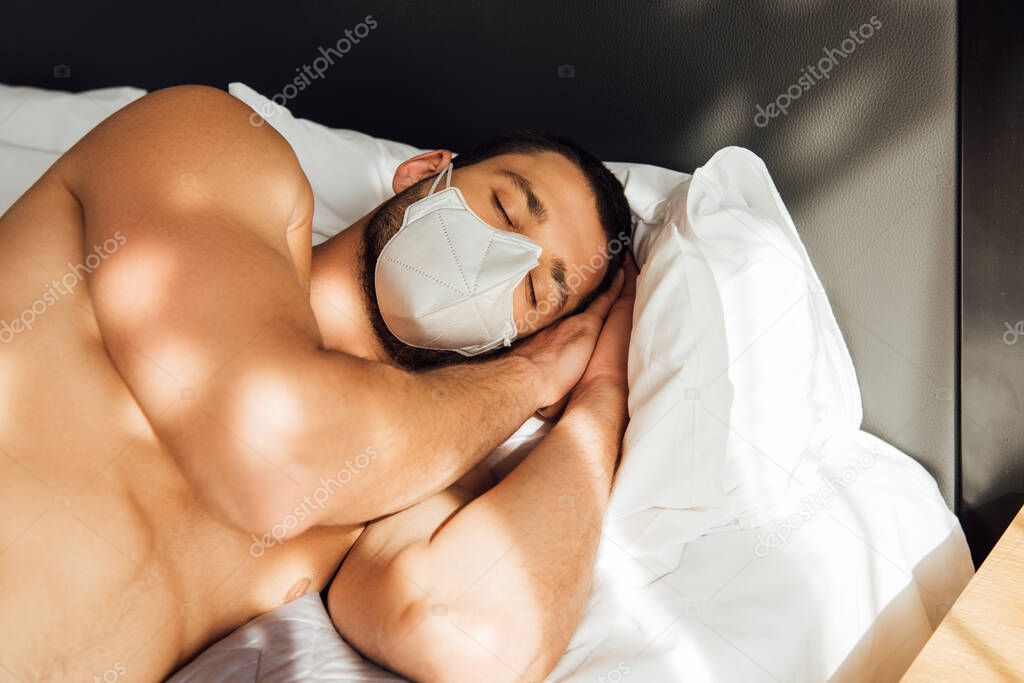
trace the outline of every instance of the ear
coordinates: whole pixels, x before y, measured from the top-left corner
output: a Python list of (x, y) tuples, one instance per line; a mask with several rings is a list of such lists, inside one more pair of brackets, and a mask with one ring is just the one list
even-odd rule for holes
[(397, 168), (393, 180), (393, 190), (396, 195), (426, 177), (439, 173), (451, 162), (452, 154), (449, 150), (436, 150), (422, 153), (405, 161)]

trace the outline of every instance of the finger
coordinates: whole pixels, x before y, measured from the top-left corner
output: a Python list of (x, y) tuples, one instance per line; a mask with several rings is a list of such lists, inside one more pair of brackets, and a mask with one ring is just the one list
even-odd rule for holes
[(594, 315), (599, 321), (603, 321), (606, 317), (613, 303), (618, 297), (623, 285), (624, 276), (621, 268), (616, 274), (609, 288), (604, 292), (593, 300), (584, 312), (583, 315)]
[(626, 256), (623, 263), (624, 281), (622, 295), (631, 296), (635, 295), (636, 280), (639, 273), (638, 268), (631, 252), (627, 252)]

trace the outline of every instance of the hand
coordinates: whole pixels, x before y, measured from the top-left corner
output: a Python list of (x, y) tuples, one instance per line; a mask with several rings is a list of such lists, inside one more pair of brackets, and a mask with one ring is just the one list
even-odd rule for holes
[(589, 362), (606, 316), (621, 291), (624, 276), (621, 270), (616, 276), (610, 288), (599, 296), (581, 313), (564, 319), (538, 332), (516, 346), (513, 353), (529, 360), (535, 368), (539, 381), (537, 404), (539, 408), (555, 405), (574, 387), (583, 375)]
[[(627, 375), (628, 350), (632, 325), (637, 269), (632, 256), (628, 255), (623, 265), (624, 281), (620, 294), (614, 302), (607, 316), (586, 369), (571, 395), (566, 410), (570, 411), (581, 406), (596, 408), (609, 415), (625, 417), (628, 388)], [(625, 418), (620, 425), (624, 430)]]

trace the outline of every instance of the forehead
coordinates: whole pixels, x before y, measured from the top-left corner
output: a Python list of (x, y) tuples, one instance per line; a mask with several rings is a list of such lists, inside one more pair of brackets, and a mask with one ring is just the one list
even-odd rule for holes
[[(574, 162), (554, 151), (528, 154), (517, 153), (498, 155), (462, 170), (467, 177), (474, 171), (472, 179), (466, 178), (474, 185), (481, 184), (480, 190), (485, 192), (496, 185), (517, 208), (517, 218), (522, 221), (524, 234), (537, 242), (544, 249), (539, 263), (547, 271), (557, 260), (562, 262), (567, 270), (577, 273), (566, 310), (570, 310), (600, 281), (605, 269), (602, 256), (606, 250), (607, 239), (601, 224), (594, 195), (584, 174)], [(505, 171), (511, 171), (527, 179), (544, 209), (545, 219), (539, 222), (532, 217), (520, 193)]]

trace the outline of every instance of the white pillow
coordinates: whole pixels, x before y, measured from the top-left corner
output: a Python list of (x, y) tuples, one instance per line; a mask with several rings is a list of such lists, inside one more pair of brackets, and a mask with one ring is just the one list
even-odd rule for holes
[(826, 295), (789, 214), (762, 160), (747, 149), (731, 147), (719, 151), (695, 174), (687, 204), (687, 216), (697, 242), (715, 274), (724, 310), (729, 354), (728, 376), (736, 392), (730, 413), (717, 415), (729, 421), (730, 437), (724, 482), (730, 498), (730, 512), (746, 527), (757, 526), (773, 516), (788, 495), (803, 491), (799, 483), (801, 469), (816, 474), (819, 454), (825, 442), (838, 432), (859, 430), (862, 419), (862, 406), (855, 369)]
[(637, 224), (634, 249), (641, 270), (638, 281), (628, 365), (630, 421), (624, 438), (623, 453), (607, 515), (610, 536), (631, 555), (644, 555), (696, 537), (724, 519), (725, 492), (721, 484), (728, 433), (726, 426), (703, 409), (709, 405), (716, 414), (727, 413), (733, 397), (729, 381), (716, 381), (728, 361), (723, 312), (713, 273), (703, 255), (686, 233), (685, 202), (691, 181), (687, 176), (658, 208), (660, 212)]
[(58, 153), (27, 148), (0, 143), (0, 215), (7, 211), (10, 206), (41, 177), (59, 156)]
[(659, 167), (645, 164), (618, 162), (604, 162), (623, 185), (624, 191), (636, 224), (641, 225), (647, 222), (656, 220), (666, 200), (682, 183), (690, 178), (688, 174)]
[(95, 126), (114, 112), (146, 94), (146, 90), (130, 87), (108, 88), (74, 93), (0, 84), (0, 143), (60, 154), (66, 151)]
[(638, 285), (629, 360), (631, 420), (608, 514), (610, 538), (652, 569), (668, 572), (677, 566), (682, 543), (723, 525), (755, 526), (773, 517), (800, 491), (801, 472), (809, 479), (816, 472), (818, 451), (832, 434), (860, 428), (861, 404), (854, 368), (826, 297), (793, 224), (761, 159), (747, 150), (730, 146), (720, 151), (678, 187), (637, 227), (635, 251), (643, 267)]

